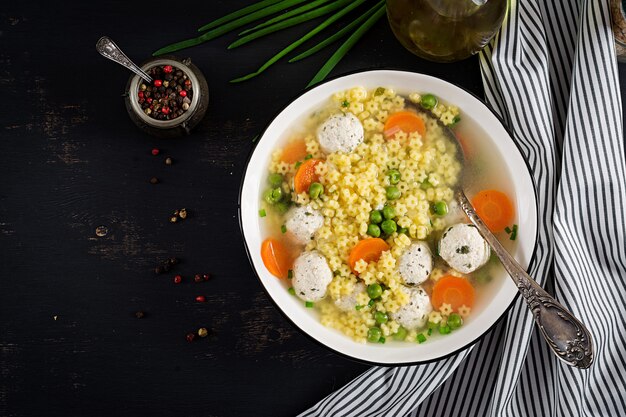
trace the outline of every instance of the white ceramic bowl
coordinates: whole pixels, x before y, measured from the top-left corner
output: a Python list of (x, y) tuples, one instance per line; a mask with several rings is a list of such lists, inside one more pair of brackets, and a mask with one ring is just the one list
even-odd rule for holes
[(484, 103), (468, 92), (443, 80), (417, 73), (382, 70), (356, 73), (329, 81), (304, 93), (285, 108), (267, 127), (251, 156), (245, 172), (240, 195), (240, 223), (250, 261), (267, 293), (286, 317), (305, 333), (320, 343), (336, 352), (358, 360), (383, 365), (396, 365), (426, 362), (442, 358), (463, 349), (475, 342), (496, 323), (512, 303), (518, 291), (512, 280), (507, 277), (495, 277), (492, 301), (473, 309), (472, 314), (461, 328), (445, 336), (431, 338), (424, 344), (401, 342), (381, 344), (364, 344), (358, 343), (336, 330), (322, 326), (314, 309), (306, 309), (302, 301), (288, 293), (283, 282), (270, 274), (264, 266), (260, 254), (261, 244), (264, 238), (259, 213), (261, 196), (272, 151), (289, 133), (292, 123), (327, 103), (332, 94), (356, 86), (362, 86), (369, 90), (381, 86), (393, 88), (401, 95), (416, 91), (433, 93), (444, 101), (458, 106), (462, 112), (465, 128), (470, 130), (474, 127), (484, 132), (489, 138), (494, 150), (493, 157), (506, 156), (506, 161), (513, 184), (518, 220), (520, 225), (514, 257), (526, 268), (533, 257), (536, 244), (537, 226), (536, 192), (528, 166), (510, 135), (500, 120)]

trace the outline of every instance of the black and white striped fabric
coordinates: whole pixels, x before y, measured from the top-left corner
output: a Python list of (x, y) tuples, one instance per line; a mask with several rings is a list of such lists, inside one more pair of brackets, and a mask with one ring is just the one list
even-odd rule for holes
[(306, 411), (301, 416), (544, 416), (626, 416), (626, 241), (626, 167), (622, 126), (622, 112), (608, 0), (512, 0), (502, 28), (493, 43), (481, 53), (480, 61), (487, 101), (503, 118), (515, 133), (515, 138), (532, 167), (539, 198), (539, 246), (531, 274), (587, 325), (594, 336), (596, 359), (590, 370), (580, 370), (563, 365), (553, 356), (535, 328), (531, 317), (521, 297), (503, 321), (472, 348), (439, 362), (409, 367), (373, 368)]

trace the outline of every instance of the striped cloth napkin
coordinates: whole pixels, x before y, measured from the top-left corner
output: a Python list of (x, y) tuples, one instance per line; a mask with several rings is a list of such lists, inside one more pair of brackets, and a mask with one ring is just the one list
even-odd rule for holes
[(414, 366), (389, 368), (375, 367), (319, 402), (301, 416), (527, 416), (626, 416), (626, 256), (626, 168), (622, 127), (622, 110), (608, 0), (513, 0), (501, 30), (492, 44), (481, 53), (480, 62), (487, 101), (511, 128), (532, 168), (539, 199), (539, 236), (536, 262), (531, 266), (530, 273), (585, 324), (594, 336), (596, 359), (590, 370), (579, 370), (560, 363), (543, 341), (523, 300), (519, 298), (504, 320), (475, 345), (456, 355), (434, 363)]

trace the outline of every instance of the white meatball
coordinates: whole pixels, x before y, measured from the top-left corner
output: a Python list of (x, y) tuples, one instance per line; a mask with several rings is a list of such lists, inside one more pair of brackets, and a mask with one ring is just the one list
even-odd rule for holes
[(311, 240), (318, 229), (323, 226), (324, 220), (323, 216), (309, 205), (305, 206), (295, 207), (288, 212), (286, 216), (287, 219), (285, 225), (290, 237), (298, 243), (305, 244)]
[(411, 288), (403, 287), (401, 290), (409, 295), (409, 301), (396, 312), (391, 315), (394, 320), (404, 327), (409, 330), (417, 329), (423, 327), (427, 322), (429, 314), (432, 312), (432, 306), (429, 297), (425, 291), (420, 287)]
[(364, 283), (358, 282), (350, 293), (334, 301), (336, 306), (343, 311), (354, 311), (357, 304), (357, 299), (358, 295), (366, 291), (366, 287)]
[(364, 132), (363, 127), (359, 119), (354, 115), (349, 113), (329, 117), (324, 123), (319, 126), (317, 133), (317, 137), (322, 150), (327, 154), (339, 151), (346, 153), (352, 152), (359, 144), (363, 142), (364, 136)]
[(325, 259), (319, 252), (315, 251), (304, 252), (294, 261), (293, 272), (292, 285), (297, 296), (306, 301), (314, 302), (320, 300), (325, 297), (327, 288), (332, 280), (333, 274)]
[(433, 268), (433, 263), (432, 254), (426, 242), (415, 242), (406, 249), (400, 258), (398, 269), (400, 275), (404, 282), (409, 285), (413, 285), (420, 284), (427, 280)]
[(470, 273), (476, 270), (485, 264), (490, 259), (490, 248), (486, 241), (481, 236), (476, 227), (470, 224), (457, 224), (449, 227), (445, 230), (439, 243), (439, 255), (447, 262), (449, 266), (462, 273)]

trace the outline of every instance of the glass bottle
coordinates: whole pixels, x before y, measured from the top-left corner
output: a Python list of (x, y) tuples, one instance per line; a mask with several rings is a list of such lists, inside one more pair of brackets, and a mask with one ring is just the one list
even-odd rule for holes
[(423, 58), (438, 62), (451, 62), (460, 60), (478, 52), (491, 40), (501, 25), (509, 4), (507, 0), (387, 0), (387, 13), (392, 31), (405, 48)]

